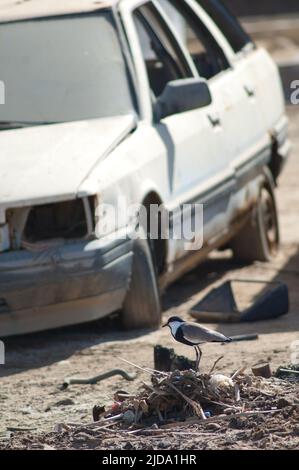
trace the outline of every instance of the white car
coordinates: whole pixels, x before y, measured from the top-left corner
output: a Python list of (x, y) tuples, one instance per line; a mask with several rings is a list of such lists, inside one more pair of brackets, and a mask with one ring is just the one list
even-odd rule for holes
[[(238, 257), (250, 260), (269, 260), (277, 253), (279, 242), (279, 232), (274, 192), (275, 184), (290, 150), (282, 89), (277, 67), (265, 50), (257, 48), (232, 15), (218, 1), (198, 0), (76, 0), (69, 2), (58, 0), (2, 0), (0, 8), (0, 78), (5, 100), (0, 107), (0, 337), (90, 321), (120, 310), (125, 327), (157, 327), (161, 318), (160, 290), (196, 265), (213, 249), (229, 245)], [(197, 203), (203, 204), (203, 230), (200, 250), (186, 249), (186, 243), (177, 237), (152, 236), (151, 229), (139, 227), (140, 237), (130, 236), (138, 224), (138, 214), (126, 209), (139, 204), (150, 212), (152, 206), (159, 205), (168, 214), (173, 234), (185, 207)], [(111, 212), (102, 208), (118, 206), (120, 199), (125, 205), (116, 223), (111, 221)]]

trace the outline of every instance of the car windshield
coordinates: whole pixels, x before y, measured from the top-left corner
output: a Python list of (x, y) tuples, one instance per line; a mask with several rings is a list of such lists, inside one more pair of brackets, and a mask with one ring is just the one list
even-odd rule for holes
[(112, 13), (108, 9), (97, 13), (18, 21), (0, 24), (0, 81), (5, 91), (4, 104), (0, 104), (0, 123), (8, 125), (14, 123), (31, 125), (43, 123), (53, 123), (121, 115), (135, 111), (127, 71)]

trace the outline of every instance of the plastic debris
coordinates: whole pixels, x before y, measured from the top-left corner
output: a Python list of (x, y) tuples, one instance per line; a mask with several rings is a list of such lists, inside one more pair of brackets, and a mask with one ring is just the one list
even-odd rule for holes
[(216, 374), (211, 376), (209, 383), (212, 391), (219, 394), (221, 393), (230, 396), (234, 396), (235, 391), (235, 385), (232, 379), (224, 375), (220, 374)]
[[(225, 322), (229, 323), (240, 322), (249, 322), (273, 319), (289, 313), (289, 297), (288, 288), (285, 283), (247, 280), (231, 280), (224, 283), (218, 287), (213, 289), (198, 303), (191, 308), (190, 314), (200, 322)], [(245, 302), (243, 297), (247, 298), (249, 293), (253, 294)]]

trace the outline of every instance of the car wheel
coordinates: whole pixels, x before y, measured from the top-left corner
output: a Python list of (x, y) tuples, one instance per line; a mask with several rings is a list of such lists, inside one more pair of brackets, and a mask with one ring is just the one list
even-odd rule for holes
[(126, 329), (150, 328), (158, 328), (161, 323), (161, 307), (159, 290), (154, 266), (150, 248), (147, 239), (138, 238), (134, 241), (132, 271), (131, 279), (129, 289), (123, 307), (122, 317), (123, 325)]
[(231, 247), (236, 258), (246, 261), (260, 261), (264, 262), (271, 261), (277, 254), (279, 250), (280, 239), (279, 226), (276, 201), (274, 193), (270, 185), (264, 185), (261, 189), (256, 209), (254, 215), (247, 224), (233, 241)]

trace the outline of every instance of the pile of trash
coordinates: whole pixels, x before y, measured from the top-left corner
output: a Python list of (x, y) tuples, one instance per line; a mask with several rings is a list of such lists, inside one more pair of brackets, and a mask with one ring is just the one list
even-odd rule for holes
[(232, 379), (219, 374), (210, 376), (206, 375), (201, 375), (192, 370), (185, 371), (177, 371), (170, 373), (154, 373), (151, 378), (151, 384), (144, 384), (142, 389), (136, 396), (128, 395), (122, 392), (117, 392), (114, 397), (115, 402), (112, 408), (109, 412), (112, 416), (116, 414), (127, 425), (138, 424), (149, 425), (155, 422), (163, 422), (176, 420), (181, 421), (187, 418), (194, 416), (200, 419), (205, 419), (211, 416), (211, 411), (203, 411), (209, 407), (218, 408), (233, 406), (239, 398), (239, 387)]
[[(149, 383), (142, 382), (135, 392), (117, 391), (111, 404), (107, 406), (96, 405), (93, 409), (93, 422), (82, 424), (72, 422), (56, 423), (52, 432), (39, 435), (18, 432), (5, 445), (5, 449), (42, 449), (53, 450), (88, 449), (93, 450), (122, 449), (126, 450), (137, 449), (179, 449), (183, 450), (206, 449), (282, 449), (298, 449), (299, 437), (299, 408), (298, 385), (291, 380), (278, 378), (272, 374), (267, 378), (269, 370), (266, 364), (256, 365), (250, 373), (245, 373), (245, 367), (228, 376), (213, 372), (217, 361), (207, 375), (196, 372), (191, 368), (183, 371), (173, 370), (166, 372), (133, 365), (149, 374)], [(88, 379), (89, 383), (102, 378), (107, 373)], [(128, 380), (133, 380), (133, 376), (127, 374), (122, 374)], [(121, 370), (112, 370), (109, 374), (119, 374)], [(74, 384), (69, 381), (68, 386)]]
[(94, 421), (119, 422), (124, 429), (182, 422), (192, 420), (199, 421), (219, 417), (236, 415), (243, 416), (264, 413), (271, 413), (279, 409), (277, 401), (276, 378), (266, 380), (262, 378), (244, 374), (244, 370), (238, 371), (230, 377), (220, 374), (201, 374), (191, 369), (185, 371), (161, 372), (153, 371), (151, 377), (151, 384), (144, 383), (140, 390), (135, 395), (120, 391), (116, 392), (114, 396), (114, 402), (108, 410), (100, 406), (95, 406), (93, 410)]

